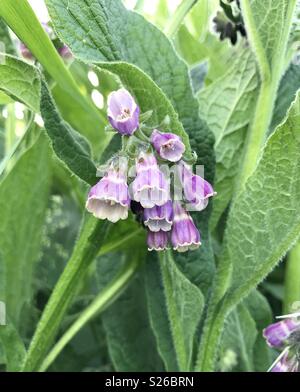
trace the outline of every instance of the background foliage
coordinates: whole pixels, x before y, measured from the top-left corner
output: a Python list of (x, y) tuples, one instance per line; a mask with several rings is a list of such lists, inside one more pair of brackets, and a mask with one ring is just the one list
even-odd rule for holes
[[(261, 333), (277, 314), (290, 310), (293, 303), (300, 299), (300, 254), (298, 242), (300, 231), (300, 107), (298, 91), (300, 85), (298, 4), (296, 0), (181, 1), (45, 0), (54, 32), (72, 51), (73, 61), (63, 62), (41, 24), (46, 15), (40, 2), (2, 0), (0, 6), (0, 73), (0, 299), (6, 304), (7, 326), (0, 326), (0, 364), (3, 371), (156, 371), (267, 371), (275, 354), (266, 346)], [(205, 178), (213, 183), (218, 194), (205, 212), (194, 217), (202, 235), (202, 245), (199, 250), (180, 255), (169, 252), (155, 254), (147, 252), (144, 232), (132, 216), (126, 221), (111, 225), (89, 216), (84, 210), (88, 188), (96, 182), (96, 167), (116, 151), (116, 139), (106, 131), (106, 97), (121, 84), (134, 94), (143, 112), (153, 110), (152, 124), (160, 123), (168, 115), (170, 119), (169, 129), (181, 136), (190, 155), (196, 150), (198, 164), (205, 165)], [(35, 57), (34, 61), (25, 61), (20, 55), (19, 40), (25, 43)]]

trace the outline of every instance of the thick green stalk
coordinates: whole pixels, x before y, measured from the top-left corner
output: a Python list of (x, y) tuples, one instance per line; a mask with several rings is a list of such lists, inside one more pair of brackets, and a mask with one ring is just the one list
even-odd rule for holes
[(121, 294), (137, 270), (139, 263), (138, 258), (135, 258), (132, 262), (128, 263), (117, 277), (111, 282), (107, 286), (92, 302), (82, 313), (79, 317), (63, 335), (55, 345), (47, 356), (38, 370), (42, 372), (46, 370), (54, 361), (64, 348), (83, 326), (87, 324), (90, 320), (101, 312)]
[(57, 283), (43, 313), (33, 337), (23, 365), (22, 371), (36, 371), (40, 365), (52, 344), (60, 326), (61, 322), (71, 303), (81, 286), (83, 278), (87, 272), (90, 265), (99, 252), (99, 248), (105, 240), (107, 231), (107, 223), (96, 219), (89, 215), (84, 224), (72, 255)]
[(286, 269), (285, 277), (284, 304), (284, 314), (289, 313), (293, 310), (292, 307), (293, 304), (300, 301), (300, 243), (297, 243), (293, 249), (289, 252), (288, 259)]
[(197, 2), (199, 0), (182, 0), (181, 4), (179, 5), (174, 14), (167, 25), (164, 31), (167, 37), (172, 38), (173, 38), (180, 26), (186, 16), (192, 8)]

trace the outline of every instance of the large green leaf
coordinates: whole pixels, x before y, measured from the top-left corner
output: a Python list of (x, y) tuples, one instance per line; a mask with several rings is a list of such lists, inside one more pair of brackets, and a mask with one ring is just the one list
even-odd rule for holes
[(261, 159), (256, 170), (246, 183), (245, 188), (236, 199), (232, 207), (225, 236), (225, 242), (224, 251), (220, 261), (220, 267), (215, 298), (220, 299), (225, 294), (224, 298), (217, 307), (207, 326), (207, 330), (210, 337), (202, 343), (207, 346), (200, 353), (200, 362), (204, 369), (211, 366), (215, 357), (215, 352), (225, 316), (260, 282), (264, 279), (298, 239), (300, 232), (300, 206), (298, 201), (300, 196), (300, 174), (299, 170), (300, 158), (300, 110), (299, 95), (290, 110), (286, 122), (278, 128), (268, 140)]
[[(139, 15), (133, 12), (127, 11), (119, 0), (99, 0), (99, 2), (78, 0), (71, 2), (66, 1), (48, 0), (46, 3), (58, 34), (71, 48), (75, 56), (84, 61), (98, 63), (123, 61), (137, 66), (152, 78), (154, 82), (158, 85), (172, 102), (186, 131), (191, 135), (199, 132), (204, 141), (209, 136), (209, 132), (205, 124), (198, 117), (198, 104), (192, 93), (187, 67), (177, 56), (171, 44), (163, 34)], [(208, 146), (201, 158), (204, 165), (213, 166), (212, 152)]]
[(18, 59), (8, 55), (4, 55), (4, 62), (0, 62), (0, 89), (8, 95), (25, 104), (32, 110), (36, 112), (39, 112), (40, 90), (40, 74), (36, 68)]
[(236, 59), (233, 65), (225, 75), (203, 90), (199, 94), (200, 112), (202, 116), (207, 122), (211, 130), (214, 132), (216, 141), (215, 146), (217, 166), (216, 171), (215, 189), (218, 194), (214, 201), (214, 206), (211, 226), (215, 226), (222, 213), (232, 198), (235, 183), (242, 157), (242, 153), (247, 130), (253, 112), (257, 83), (256, 65), (252, 54), (248, 50), (244, 50)]
[(295, 98), (296, 94), (300, 87), (300, 64), (291, 64), (281, 81), (278, 91), (271, 125), (270, 130), (274, 131), (279, 124), (284, 120), (287, 112), (291, 104)]
[(62, 119), (55, 106), (55, 104), (48, 90), (47, 86), (44, 81), (42, 84), (41, 109), (41, 114), (43, 118), (46, 131), (50, 139), (54, 151), (57, 156), (68, 168), (71, 172), (75, 174), (84, 181), (89, 184), (94, 185), (97, 179), (96, 174), (97, 170), (91, 158), (91, 152), (89, 144), (84, 137), (71, 128), (71, 126)]
[(239, 196), (233, 206), (228, 223), (225, 244), (225, 249), (222, 262), (230, 261), (232, 265), (232, 271), (229, 297), (239, 299), (246, 294), (248, 290), (257, 285), (272, 269), (286, 253), (300, 234), (300, 207), (298, 202), (300, 194), (300, 174), (298, 169), (300, 161), (300, 105), (298, 96), (290, 111), (286, 122), (276, 130), (275, 134), (270, 137), (264, 150), (263, 156), (255, 173), (249, 180), (244, 191)]
[(45, 137), (41, 136), (31, 149), (26, 151), (0, 185), (0, 205), (1, 213), (0, 236), (0, 245), (5, 276), (4, 283), (5, 287), (4, 294), (8, 315), (16, 327), (25, 322), (21, 318), (22, 309), (32, 300), (32, 287), (34, 267), (40, 253), (42, 228), (44, 223), (50, 180), (50, 152), (48, 142)]
[(245, 13), (247, 7), (251, 8), (251, 18), (250, 23), (252, 31), (252, 34), (256, 36), (256, 44), (254, 48), (259, 58), (261, 48), (266, 56), (266, 60), (272, 73), (273, 66), (277, 65), (278, 59), (278, 48), (282, 45), (282, 41), (286, 39), (285, 35), (286, 29), (286, 16), (288, 11), (289, 3), (293, 3), (295, 1), (277, 0), (267, 0), (263, 1), (259, 0), (247, 0), (242, 2), (242, 7)]

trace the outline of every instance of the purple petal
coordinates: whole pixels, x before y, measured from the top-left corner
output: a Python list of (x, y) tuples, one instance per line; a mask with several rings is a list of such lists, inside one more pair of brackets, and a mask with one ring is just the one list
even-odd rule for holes
[(147, 242), (149, 252), (150, 251), (154, 250), (158, 251), (162, 251), (168, 248), (168, 235), (166, 232), (162, 231), (156, 232), (148, 231)]
[(151, 208), (156, 205), (160, 206), (166, 203), (169, 199), (169, 190), (168, 185), (163, 174), (159, 169), (155, 168), (151, 168), (139, 172), (130, 187), (132, 196), (133, 199), (138, 202), (145, 208)]
[(162, 159), (168, 160), (172, 162), (176, 162), (180, 160), (185, 150), (185, 146), (178, 135), (171, 133), (164, 133), (157, 131), (159, 130), (154, 130), (151, 136), (151, 142), (156, 151)]
[(144, 222), (145, 226), (149, 228), (152, 231), (157, 232), (161, 230), (164, 231), (170, 231), (172, 227), (173, 219), (173, 213), (172, 202), (168, 200), (168, 202), (161, 206), (155, 206), (151, 208), (144, 208)]
[(137, 105), (134, 111), (134, 112), (129, 115), (131, 116), (120, 120), (116, 119), (116, 117), (108, 116), (109, 121), (112, 127), (118, 131), (121, 135), (128, 135), (130, 136), (138, 129), (139, 125), (139, 119), (140, 109)]
[(276, 347), (280, 348), (285, 344), (292, 333), (300, 329), (300, 322), (295, 319), (286, 319), (279, 322), (272, 324), (263, 330), (263, 335), (267, 341), (268, 345), (272, 347)]

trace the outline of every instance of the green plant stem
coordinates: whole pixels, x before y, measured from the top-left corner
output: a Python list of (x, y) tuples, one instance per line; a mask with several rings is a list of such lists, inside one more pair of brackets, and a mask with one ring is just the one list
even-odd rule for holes
[(33, 337), (28, 351), (23, 364), (22, 371), (36, 371), (39, 367), (50, 347), (56, 335), (62, 320), (75, 296), (81, 287), (82, 281), (91, 263), (97, 255), (99, 251), (99, 247), (105, 241), (108, 225), (106, 222), (100, 221), (89, 215), (85, 221), (72, 255), (57, 283), (44, 310)]
[(300, 243), (298, 242), (290, 252), (288, 257), (285, 276), (284, 305), (284, 314), (290, 313), (293, 309), (291, 308), (294, 302), (300, 302)]
[(79, 317), (63, 335), (55, 345), (42, 363), (38, 370), (42, 372), (48, 368), (74, 336), (78, 333), (81, 328), (102, 311), (121, 294), (137, 270), (139, 263), (136, 257), (132, 262), (125, 266), (121, 273), (101, 291), (97, 297), (92, 302), (82, 313)]
[(167, 37), (172, 38), (173, 38), (180, 26), (186, 16), (195, 4), (196, 4), (198, 0), (182, 0), (181, 4), (178, 7), (175, 12), (173, 16), (167, 25), (164, 31)]

